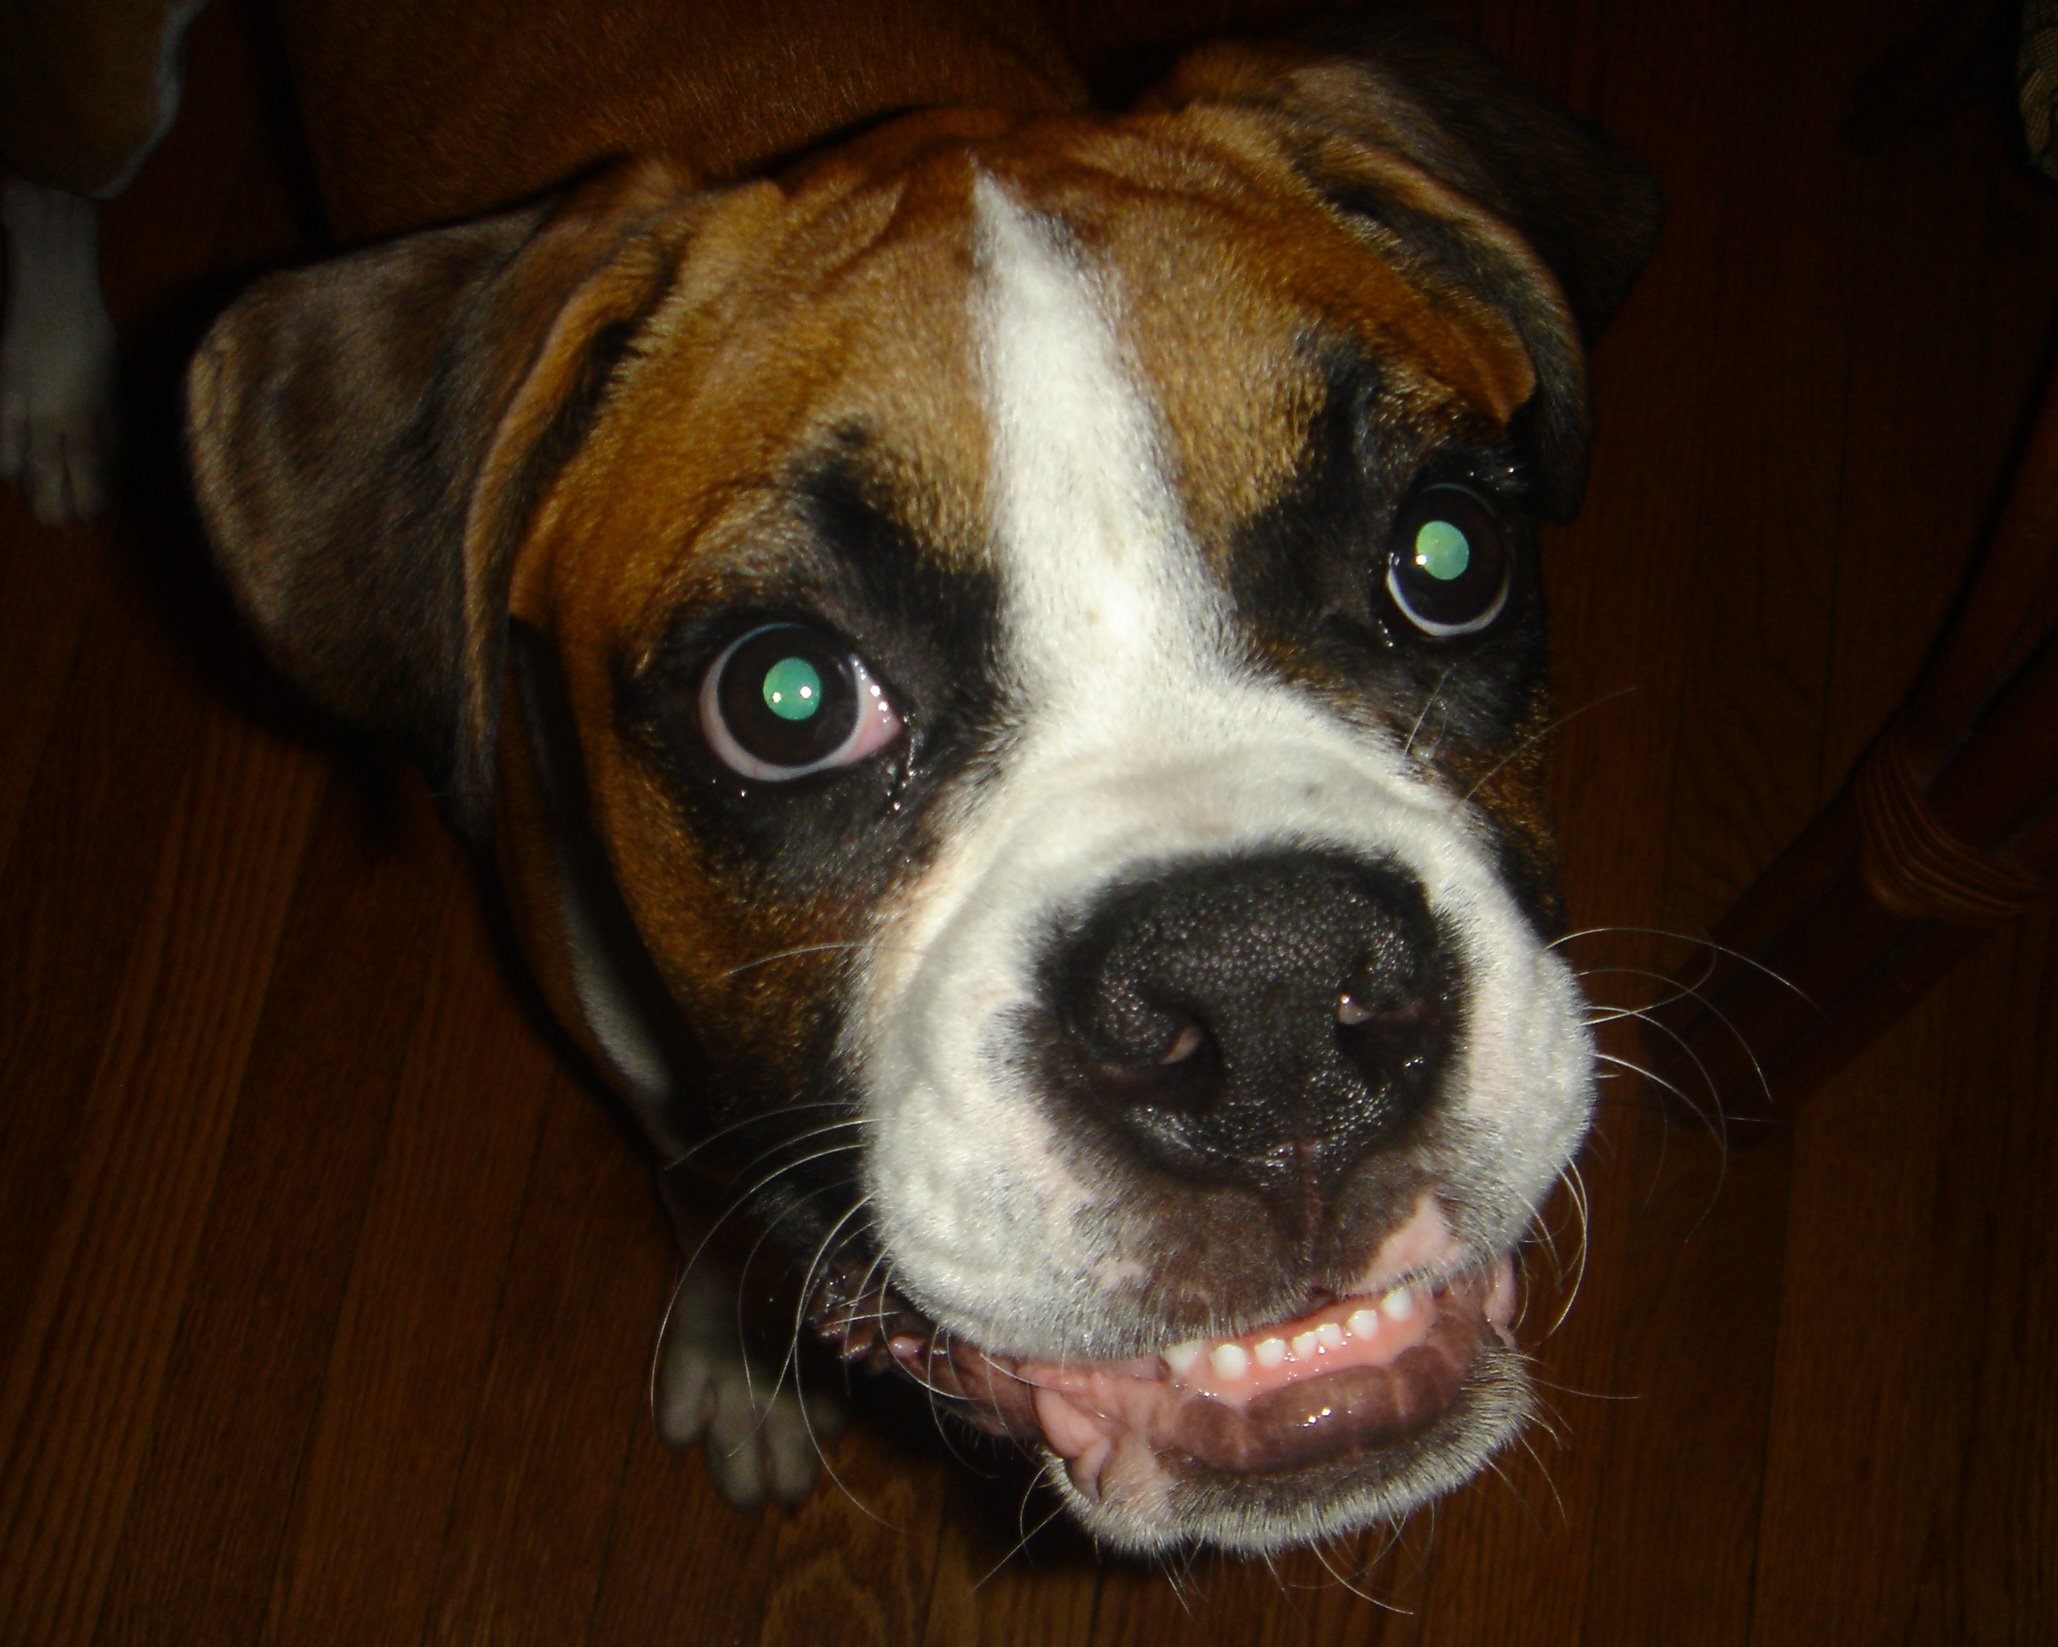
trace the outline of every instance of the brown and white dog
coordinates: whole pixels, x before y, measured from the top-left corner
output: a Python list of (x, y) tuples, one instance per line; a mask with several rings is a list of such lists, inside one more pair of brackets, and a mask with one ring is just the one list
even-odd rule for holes
[[(1035, 17), (956, 0), (873, 6), (291, 0), (281, 18), (328, 207), (349, 236), (432, 228), (257, 285), (215, 325), (189, 376), (191, 462), (221, 566), (280, 668), (341, 714), (406, 742), (464, 833), (495, 853), (523, 943), (551, 1002), (668, 1152), (724, 1131), (757, 1163), (759, 1212), (806, 1261), (813, 1322), (845, 1355), (925, 1381), (971, 1422), (1042, 1449), (1052, 1481), (1098, 1538), (1137, 1551), (1196, 1541), (1259, 1552), (1398, 1515), (1472, 1474), (1525, 1419), (1513, 1255), (1588, 1124), (1593, 1056), (1578, 988), (1558, 954), (1539, 733), (1549, 716), (1532, 522), (1575, 507), (1587, 438), (1581, 341), (1615, 308), (1646, 254), (1656, 207), (1643, 169), (1462, 44), (1407, 19), (1362, 18), (1193, 51), (1136, 107), (1102, 114)], [(672, 1325), (662, 1402), (680, 1436), (715, 1416), (731, 1493), (790, 1490), (807, 1476), (790, 1406), (754, 1417), (723, 1310), (684, 1309)]]

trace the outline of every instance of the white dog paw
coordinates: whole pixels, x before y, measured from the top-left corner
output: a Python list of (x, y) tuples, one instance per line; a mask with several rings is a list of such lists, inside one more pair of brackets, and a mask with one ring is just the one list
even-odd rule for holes
[(841, 1411), (826, 1395), (800, 1392), (793, 1368), (781, 1373), (752, 1359), (744, 1350), (733, 1319), (728, 1291), (715, 1281), (690, 1276), (680, 1285), (660, 1343), (653, 1390), (653, 1414), (663, 1439), (677, 1450), (701, 1443), (711, 1478), (725, 1500), (744, 1509), (770, 1501), (793, 1506), (806, 1498), (816, 1480), (820, 1441), (841, 1428)]
[(5, 229), (7, 278), (4, 316), (0, 314), (0, 476), (19, 486), (36, 520), (59, 526), (102, 511), (109, 499), (116, 426), (114, 414), (115, 336), (99, 286), (96, 207), (88, 200), (19, 180), (9, 180), (0, 192), (0, 223)]

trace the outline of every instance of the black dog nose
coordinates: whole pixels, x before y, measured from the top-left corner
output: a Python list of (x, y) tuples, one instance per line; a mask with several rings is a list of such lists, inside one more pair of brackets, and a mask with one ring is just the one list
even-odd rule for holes
[(1323, 852), (1286, 851), (1182, 867), (1107, 895), (1060, 935), (1047, 958), (1042, 982), (1054, 1030), (1047, 1044), (1049, 1079), (1158, 1164), (1189, 1175), (1271, 1186), (1285, 1179), (1329, 1178), (1396, 1134), (1431, 1101), (1450, 1045), (1451, 961), (1418, 881), (1402, 869)]

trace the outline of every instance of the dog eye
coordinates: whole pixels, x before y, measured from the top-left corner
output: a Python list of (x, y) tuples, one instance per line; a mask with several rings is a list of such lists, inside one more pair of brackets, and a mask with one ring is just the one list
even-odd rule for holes
[(1402, 616), (1422, 634), (1441, 640), (1474, 634), (1488, 628), (1505, 609), (1512, 580), (1513, 558), (1510, 532), (1491, 503), (1465, 487), (1443, 483), (1424, 488), (1408, 501), (1398, 517), (1386, 574), (1386, 589)]
[(736, 773), (759, 780), (784, 781), (855, 764), (892, 743), (902, 733), (902, 719), (862, 660), (836, 637), (804, 624), (777, 623), (751, 630), (727, 646), (708, 669), (699, 693), (700, 732), (715, 755)]

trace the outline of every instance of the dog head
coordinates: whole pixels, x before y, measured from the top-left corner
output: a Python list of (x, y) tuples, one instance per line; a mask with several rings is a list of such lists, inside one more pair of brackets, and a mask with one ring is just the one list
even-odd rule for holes
[(760, 1196), (768, 1219), (815, 1258), (816, 1319), (847, 1353), (910, 1370), (988, 1428), (1034, 1440), (1087, 1525), (1132, 1549), (1197, 1538), (1255, 1551), (1396, 1515), (1472, 1472), (1522, 1421), (1511, 1254), (1586, 1127), (1592, 1054), (1573, 978), (1547, 944), (1554, 915), (1540, 739), (1549, 714), (1531, 521), (1569, 512), (1579, 494), (1586, 430), (1581, 340), (1617, 303), (1646, 251), (1655, 206), (1638, 166), (1441, 36), (1353, 36), (1207, 48), (1126, 116), (918, 113), (808, 158), (774, 180), (692, 189), (658, 166), (627, 167), (532, 209), (421, 235), (260, 285), (220, 321), (192, 369), (189, 431), (202, 505), (231, 584), (282, 666), (332, 706), (413, 746), (462, 829), (495, 846), (529, 952), (556, 1007), (668, 1139), (682, 1060), (716, 1124), (794, 1141)]

